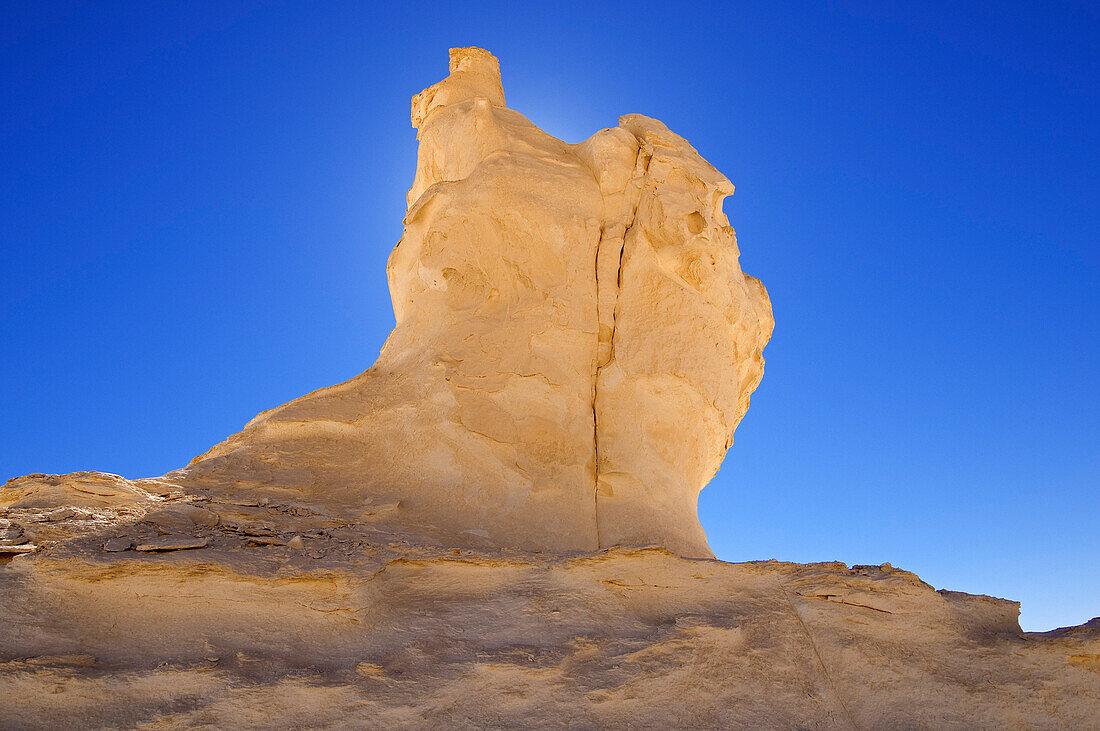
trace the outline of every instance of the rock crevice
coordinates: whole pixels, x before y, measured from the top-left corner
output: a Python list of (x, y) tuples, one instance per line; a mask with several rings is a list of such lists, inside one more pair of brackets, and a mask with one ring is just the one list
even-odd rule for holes
[(597, 247), (595, 271), (597, 324), (597, 350), (592, 379), (593, 442), (594, 448), (593, 471), (593, 501), (597, 548), (605, 548), (600, 536), (600, 431), (599, 386), (601, 370), (614, 359), (616, 326), (619, 304), (619, 294), (622, 287), (622, 267), (626, 239), (636, 222), (640, 195), (648, 168), (649, 155), (644, 152), (641, 140), (636, 140), (635, 165), (624, 189), (614, 189), (615, 182), (602, 180), (598, 169), (591, 170), (601, 188), (605, 217)]

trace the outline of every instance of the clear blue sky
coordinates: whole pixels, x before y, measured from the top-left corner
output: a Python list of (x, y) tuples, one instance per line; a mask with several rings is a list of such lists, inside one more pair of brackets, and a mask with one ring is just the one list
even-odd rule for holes
[(501, 58), (508, 104), (566, 141), (579, 141), (630, 111), (655, 116), (686, 137), (738, 186), (725, 208), (739, 234), (743, 268), (769, 287), (777, 323), (764, 378), (721, 474), (701, 496), (702, 521), (720, 558), (894, 563), (941, 587), (1022, 600), (1025, 629), (1075, 624), (1100, 614), (1100, 154), (1100, 18), (1096, 4), (927, 2), (579, 3), (149, 2), (7, 2), (0, 25), (0, 475), (97, 469), (135, 477), (161, 474), (188, 461), (265, 409), (359, 373), (372, 363), (393, 321), (384, 274), (386, 256), (398, 238), (417, 148), (408, 117), (410, 95), (445, 76), (448, 46), (483, 45)]

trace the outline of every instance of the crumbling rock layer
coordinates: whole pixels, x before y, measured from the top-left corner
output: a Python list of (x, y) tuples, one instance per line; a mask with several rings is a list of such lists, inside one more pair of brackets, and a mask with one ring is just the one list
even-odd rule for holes
[(717, 470), (760, 377), (773, 319), (763, 286), (740, 271), (736, 241), (720, 206), (733, 187), (683, 140), (657, 121), (634, 114), (576, 146), (556, 140), (505, 106), (497, 60), (481, 49), (455, 49), (449, 77), (412, 99), (420, 149), (402, 240), (390, 257), (388, 272), (397, 325), (370, 371), (264, 413), (186, 467), (159, 478), (132, 480), (97, 472), (15, 477), (0, 492), (0, 728), (531, 728), (1083, 728), (1095, 725), (1100, 697), (1100, 625), (1030, 635), (1019, 630), (1015, 602), (933, 589), (905, 570), (837, 564), (725, 563), (713, 560), (696, 516), (697, 494)]

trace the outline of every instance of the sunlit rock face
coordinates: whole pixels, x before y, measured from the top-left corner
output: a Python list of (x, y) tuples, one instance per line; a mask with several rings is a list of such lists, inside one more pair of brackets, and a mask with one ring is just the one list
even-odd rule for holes
[(689, 556), (711, 556), (696, 514), (698, 493), (717, 471), (763, 372), (762, 351), (774, 324), (764, 286), (740, 272), (735, 235), (721, 209), (733, 186), (680, 137), (655, 120), (634, 114), (576, 146), (557, 140), (505, 105), (497, 60), (485, 50), (452, 49), (449, 77), (413, 97), (412, 120), (418, 131), (419, 155), (402, 238), (389, 258), (388, 275), (397, 323), (373, 368), (345, 383), (325, 388), (259, 416), (238, 433), (170, 477), (184, 484), (298, 492), (354, 510), (368, 502), (396, 502), (402, 520), (445, 540), (555, 551), (657, 543)]

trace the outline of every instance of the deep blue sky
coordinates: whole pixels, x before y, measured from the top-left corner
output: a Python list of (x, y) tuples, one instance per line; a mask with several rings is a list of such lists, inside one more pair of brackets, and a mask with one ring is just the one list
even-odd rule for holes
[(721, 474), (701, 496), (701, 519), (720, 558), (895, 563), (937, 586), (1022, 600), (1025, 629), (1075, 624), (1100, 614), (1100, 206), (1099, 11), (1088, 3), (575, 3), (533, 4), (314, 2), (58, 3), (3, 1), (0, 24), (0, 479), (24, 473), (98, 469), (134, 477), (162, 474), (235, 431), (259, 411), (357, 374), (372, 363), (393, 321), (383, 268), (398, 238), (417, 148), (408, 117), (410, 96), (446, 75), (448, 46), (480, 44), (501, 58), (508, 104), (566, 141), (577, 142), (630, 111), (655, 116), (683, 135), (738, 186), (725, 208), (739, 235), (743, 268), (767, 284), (777, 320), (764, 378)]

